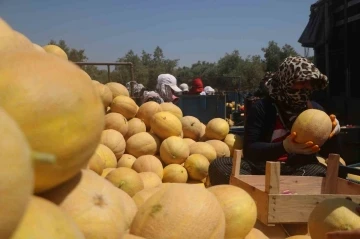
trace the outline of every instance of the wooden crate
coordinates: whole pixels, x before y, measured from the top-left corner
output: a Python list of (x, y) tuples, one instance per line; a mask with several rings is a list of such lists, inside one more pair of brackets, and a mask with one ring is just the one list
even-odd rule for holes
[[(282, 224), (307, 223), (310, 214), (316, 205), (325, 199), (336, 198), (350, 198), (355, 202), (360, 203), (360, 185), (338, 177), (339, 160), (340, 156), (335, 154), (330, 154), (329, 157), (326, 177), (300, 176), (280, 176), (280, 162), (266, 162), (266, 175), (240, 175), (240, 170), (242, 150), (235, 150), (233, 158), (233, 165), (232, 174), (230, 178), (230, 184), (240, 187), (249, 193), (257, 203), (258, 219), (266, 225)], [(283, 194), (287, 189), (294, 194)]]

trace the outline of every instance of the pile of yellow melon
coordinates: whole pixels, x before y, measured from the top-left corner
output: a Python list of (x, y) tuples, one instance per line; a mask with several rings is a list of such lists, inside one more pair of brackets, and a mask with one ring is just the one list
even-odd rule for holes
[[(66, 53), (56, 46), (39, 47), (0, 19), (0, 132), (2, 136), (0, 143), (0, 165), (2, 169), (0, 176), (0, 238), (23, 239), (31, 238), (44, 239), (118, 239), (127, 238), (164, 239), (177, 238), (220, 239), (231, 238), (248, 239), (285, 238), (289, 236), (281, 227), (267, 227), (256, 221), (257, 213), (256, 204), (250, 195), (240, 188), (231, 185), (211, 186), (208, 179), (209, 164), (218, 157), (230, 157), (236, 149), (242, 149), (242, 138), (229, 133), (229, 125), (224, 119), (214, 118), (205, 125), (193, 116), (184, 116), (178, 107), (170, 103), (148, 102), (138, 107), (124, 86), (118, 83), (102, 84), (91, 79), (87, 73), (68, 60)], [(291, 234), (307, 234), (307, 227), (305, 232)]]

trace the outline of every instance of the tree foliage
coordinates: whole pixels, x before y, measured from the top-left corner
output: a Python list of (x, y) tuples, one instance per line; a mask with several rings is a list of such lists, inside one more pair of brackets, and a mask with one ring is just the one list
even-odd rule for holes
[[(230, 53), (226, 53), (216, 62), (199, 61), (189, 66), (178, 67), (179, 59), (170, 59), (166, 58), (162, 49), (158, 45), (151, 54), (143, 50), (140, 54), (136, 54), (133, 50), (129, 50), (124, 56), (118, 58), (117, 62), (133, 62), (134, 77), (137, 82), (143, 84), (149, 89), (154, 89), (156, 86), (157, 75), (164, 73), (174, 74), (178, 80), (178, 84), (185, 83), (191, 84), (193, 78), (201, 77), (205, 85), (209, 85), (220, 90), (236, 90), (253, 91), (258, 87), (260, 82), (266, 71), (276, 71), (280, 64), (286, 57), (299, 55), (292, 46), (286, 44), (281, 47), (274, 41), (269, 41), (267, 47), (260, 49), (265, 53), (263, 58), (259, 55), (248, 56), (243, 57), (237, 49)], [(57, 41), (52, 40), (48, 43), (60, 46), (68, 55), (70, 61), (77, 62), (87, 62), (88, 59), (85, 53), (85, 49), (78, 49), (70, 48), (64, 40)], [(111, 81), (115, 81), (124, 84), (131, 80), (131, 67), (121, 65), (112, 68), (110, 75)], [(107, 70), (101, 69), (95, 66), (84, 66), (83, 68), (93, 79), (104, 83), (108, 82), (108, 75)]]

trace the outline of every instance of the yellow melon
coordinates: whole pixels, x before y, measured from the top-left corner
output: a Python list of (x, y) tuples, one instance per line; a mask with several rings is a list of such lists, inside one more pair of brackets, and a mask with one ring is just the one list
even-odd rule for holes
[(112, 112), (105, 115), (105, 129), (112, 129), (117, 131), (121, 133), (123, 136), (127, 134), (129, 127), (127, 119), (121, 114), (113, 112)]
[(160, 105), (162, 109), (162, 111), (166, 111), (172, 113), (174, 115), (179, 119), (181, 119), (183, 116), (182, 110), (176, 105), (170, 102), (163, 102), (165, 103), (161, 103)]
[(119, 83), (115, 82), (110, 82), (105, 85), (111, 90), (113, 97), (113, 99), (118, 96), (121, 95), (129, 97), (130, 95), (126, 87), (123, 85)]
[(16, 232), (12, 235), (11, 239), (35, 238), (38, 239), (85, 239), (84, 235), (71, 217), (61, 210), (58, 206), (51, 202), (42, 198), (36, 196), (32, 196), (31, 200), (25, 214), (17, 228)]
[(204, 156), (211, 162), (215, 160), (217, 156), (217, 153), (215, 149), (212, 145), (205, 142), (196, 142), (189, 147), (190, 151), (190, 154), (200, 154)]
[(230, 150), (228, 146), (222, 141), (218, 140), (209, 140), (205, 142), (209, 144), (215, 149), (217, 156), (218, 157), (230, 157)]
[(244, 238), (251, 230), (254, 226), (256, 222), (257, 216), (257, 209), (255, 201), (253, 199), (247, 192), (240, 188), (232, 185), (217, 185), (208, 188), (208, 190), (214, 194), (220, 203), (224, 211), (225, 215), (226, 224), (225, 235), (224, 239), (231, 238)]
[(132, 216), (136, 211), (131, 212), (125, 211), (125, 207), (130, 207), (135, 211), (135, 207), (130, 205), (126, 193), (118, 189), (106, 180), (90, 170), (81, 170), (81, 173), (77, 175), (65, 183), (51, 190), (46, 192), (40, 196), (45, 198), (55, 203), (72, 218), (83, 233), (86, 239), (96, 239), (101, 238), (105, 235), (109, 238), (120, 238), (124, 235), (126, 228), (130, 223)]
[(207, 123), (205, 132), (205, 136), (210, 140), (223, 140), (229, 132), (230, 128), (229, 129), (229, 124), (224, 119), (220, 118), (214, 118)]
[(156, 173), (152, 172), (140, 172), (138, 174), (142, 180), (144, 184), (144, 189), (153, 188), (158, 186), (161, 185), (162, 181), (158, 175)]
[(68, 57), (66, 53), (63, 49), (56, 45), (46, 45), (44, 46), (43, 47), (43, 48), (47, 53), (52, 54), (65, 60), (68, 60)]
[(110, 181), (113, 185), (121, 189), (126, 192), (129, 196), (133, 196), (138, 192), (144, 189), (144, 185), (142, 180), (141, 179), (141, 178), (135, 170), (128, 168), (124, 167), (120, 167), (115, 169), (108, 173), (106, 177), (105, 178)]
[(182, 128), (182, 132), (183, 130), (184, 137), (193, 139), (194, 141), (198, 141), (200, 138), (202, 131), (202, 124), (196, 117), (190, 116), (185, 116), (181, 118)]
[(343, 230), (352, 230), (360, 228), (360, 218), (356, 210), (359, 205), (352, 201), (344, 198), (336, 198), (334, 199), (328, 199), (324, 200), (318, 204), (316, 206), (311, 213), (308, 221), (309, 233), (312, 239), (324, 239), (327, 232)]
[(160, 145), (160, 141), (158, 137), (156, 135), (146, 132), (140, 132), (130, 137), (126, 142), (126, 152), (136, 157), (139, 157), (143, 155), (156, 155), (159, 150)]
[(149, 239), (153, 239), (157, 238), (166, 239), (177, 237), (181, 234), (181, 238), (194, 238), (198, 239), (223, 238), (225, 233), (225, 218), (224, 213), (218, 201), (214, 195), (205, 189), (195, 185), (173, 183), (162, 188), (145, 201), (138, 210), (130, 228), (130, 233), (135, 235), (144, 237)]
[(113, 152), (116, 157), (117, 160), (121, 158), (125, 151), (126, 145), (125, 139), (121, 133), (115, 130), (111, 129), (107, 129), (102, 132), (101, 139), (100, 143), (108, 147)]
[(132, 169), (139, 173), (144, 172), (152, 172), (156, 174), (161, 180), (163, 177), (163, 167), (161, 162), (159, 159), (152, 155), (142, 155), (136, 159), (132, 166)]
[(188, 175), (187, 171), (182, 165), (178, 164), (168, 164), (164, 169), (163, 173), (163, 177), (162, 182), (167, 183), (186, 183), (188, 179)]
[(163, 141), (161, 144), (160, 149), (160, 155), (161, 159), (166, 165), (175, 163), (180, 164), (184, 162), (189, 155), (189, 147), (188, 145), (182, 138), (174, 136), (171, 136)]
[(206, 134), (206, 125), (202, 123), (201, 126), (202, 124), (202, 129), (199, 140), (201, 142), (203, 142), (209, 139), (206, 138), (205, 132)]
[(136, 159), (135, 157), (129, 154), (123, 154), (119, 160), (118, 159), (117, 167), (123, 167), (132, 168), (132, 166)]
[(227, 134), (224, 140), (224, 142), (229, 148), (230, 152), (230, 156), (233, 156), (234, 150), (242, 150), (243, 148), (243, 140), (241, 136), (236, 134)]
[(190, 144), (191, 145), (197, 141), (192, 140), (194, 139), (187, 138), (183, 138), (183, 139), (188, 145), (190, 148)]
[(69, 179), (79, 172), (87, 163), (93, 154), (99, 142), (104, 125), (104, 108), (97, 91), (75, 64), (61, 59), (51, 54), (43, 54), (37, 51), (30, 52), (2, 52), (0, 60), (0, 75), (5, 76), (0, 79), (0, 104), (17, 123), (25, 134), (32, 149), (38, 152), (47, 154), (56, 159), (56, 164), (47, 164), (35, 162), (35, 192), (41, 192), (56, 186)]
[(136, 103), (132, 98), (126, 96), (120, 95), (116, 97), (115, 97), (112, 102), (110, 106), (112, 112), (120, 113), (121, 114), (128, 120), (135, 117), (139, 108)]
[(164, 184), (163, 184), (156, 187), (144, 189), (136, 193), (132, 198), (137, 206), (139, 209), (143, 203), (154, 194), (161, 189)]
[(115, 155), (114, 154), (111, 150), (111, 149), (106, 146), (102, 144), (99, 144), (95, 152), (95, 154), (98, 154), (102, 160), (103, 160), (105, 164), (105, 168), (116, 168), (117, 164), (117, 160)]
[(101, 177), (105, 178), (108, 174), (109, 173), (115, 169), (116, 168), (106, 168), (102, 171), (101, 176)]
[(323, 165), (327, 166), (326, 160), (322, 157), (318, 156), (316, 156), (317, 159), (319, 163), (323, 164)]
[(125, 234), (123, 238), (124, 239), (145, 239), (145, 238), (137, 236), (130, 234)]
[[(360, 183), (360, 176), (359, 175), (349, 174), (348, 173), (347, 178), (355, 181), (359, 181)], [(360, 167), (355, 167), (356, 169), (360, 169)]]
[(144, 122), (138, 118), (132, 118), (132, 119), (128, 121), (129, 129), (127, 133), (124, 137), (127, 139), (136, 134), (142, 132), (146, 132), (146, 126)]
[(145, 124), (147, 129), (150, 129), (150, 124), (152, 116), (157, 113), (163, 111), (159, 103), (152, 101), (148, 101), (150, 102), (146, 102), (140, 106), (138, 111), (136, 115), (136, 117), (142, 120)]
[(112, 93), (110, 89), (105, 85), (97, 81), (93, 80), (93, 83), (96, 88), (98, 91), (103, 103), (104, 107), (107, 108), (111, 103), (113, 99)]
[(314, 109), (309, 109), (302, 112), (296, 119), (292, 127), (291, 132), (296, 132), (296, 136), (295, 141), (299, 143), (305, 143), (311, 141), (316, 144), (320, 147), (326, 142), (329, 137), (332, 130), (332, 123), (330, 117), (324, 112), (320, 110)]
[(164, 139), (165, 139), (171, 136), (180, 136), (182, 132), (182, 125), (180, 120), (170, 112), (164, 112), (159, 112), (153, 115), (152, 119), (151, 120), (151, 129), (159, 138)]
[(15, 229), (22, 217), (30, 199), (33, 191), (34, 178), (32, 165), (30, 148), (24, 134), (14, 120), (0, 107), (0, 132), (2, 139), (0, 142), (0, 167), (3, 169), (0, 175), (0, 195), (0, 238), (9, 238), (11, 234)]
[(204, 156), (200, 154), (191, 154), (186, 160), (184, 164), (184, 167), (187, 171), (190, 178), (194, 180), (201, 180), (207, 177), (208, 175), (209, 163), (208, 159)]
[(103, 171), (106, 167), (106, 163), (104, 159), (98, 154), (94, 153), (94, 154), (90, 159), (86, 168), (91, 170), (95, 172), (99, 175), (101, 175)]
[(268, 237), (262, 232), (258, 229), (254, 228), (252, 228), (249, 234), (245, 236), (245, 238), (243, 239), (269, 239), (269, 237)]

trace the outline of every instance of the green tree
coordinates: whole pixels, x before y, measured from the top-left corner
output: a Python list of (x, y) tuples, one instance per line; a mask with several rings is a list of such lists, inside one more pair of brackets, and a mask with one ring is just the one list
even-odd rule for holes
[(264, 53), (265, 60), (266, 66), (266, 71), (276, 71), (281, 63), (285, 60), (286, 57), (293, 56), (298, 56), (299, 54), (295, 51), (293, 47), (287, 44), (285, 44), (281, 49), (275, 41), (270, 41), (267, 47), (261, 49)]

